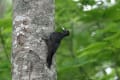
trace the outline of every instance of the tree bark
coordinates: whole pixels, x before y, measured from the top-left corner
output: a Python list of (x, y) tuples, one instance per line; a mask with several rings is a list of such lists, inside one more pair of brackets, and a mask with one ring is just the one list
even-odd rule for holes
[(48, 67), (47, 69), (46, 61), (47, 51), (47, 46), (44, 40), (43, 41), (43, 37), (49, 36), (50, 33), (54, 31), (54, 0), (13, 0), (13, 41), (12, 46), (13, 44), (12, 57), (12, 80), (55, 80), (57, 79), (55, 67), (55, 62), (53, 62), (53, 64), (50, 69)]

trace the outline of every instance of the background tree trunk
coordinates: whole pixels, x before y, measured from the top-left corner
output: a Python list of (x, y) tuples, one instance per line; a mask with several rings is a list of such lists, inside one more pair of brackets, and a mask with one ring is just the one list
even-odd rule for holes
[(13, 37), (13, 41), (12, 62), (13, 67), (12, 68), (12, 80), (56, 80), (56, 77), (55, 64), (52, 65), (51, 69), (48, 69), (46, 65), (46, 62), (47, 48), (46, 44), (42, 38), (49, 35), (50, 33), (54, 31), (54, 0), (13, 0)]

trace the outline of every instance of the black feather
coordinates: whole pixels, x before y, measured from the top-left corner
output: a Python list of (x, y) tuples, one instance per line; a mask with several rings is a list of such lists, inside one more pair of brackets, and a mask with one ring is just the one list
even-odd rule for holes
[(47, 38), (49, 39), (45, 39), (46, 44), (48, 48), (47, 61), (46, 59), (47, 63), (48, 68), (50, 68), (52, 64), (52, 59), (58, 48), (60, 44), (62, 39), (67, 36), (69, 35), (69, 31), (65, 30), (61, 31), (63, 32), (55, 32), (51, 33), (49, 37)]

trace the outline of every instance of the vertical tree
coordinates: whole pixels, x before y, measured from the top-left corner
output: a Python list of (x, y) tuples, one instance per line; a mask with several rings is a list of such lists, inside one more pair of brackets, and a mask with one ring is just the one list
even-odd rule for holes
[(46, 66), (46, 58), (47, 54), (46, 54), (48, 50), (45, 42), (43, 39), (43, 37), (45, 37), (49, 35), (50, 33), (54, 31), (54, 0), (13, 0), (13, 37), (13, 41), (12, 46), (13, 44), (12, 59), (12, 66), (13, 64), (12, 71), (12, 80), (56, 80), (56, 73), (55, 69), (54, 64), (52, 65), (50, 69)]

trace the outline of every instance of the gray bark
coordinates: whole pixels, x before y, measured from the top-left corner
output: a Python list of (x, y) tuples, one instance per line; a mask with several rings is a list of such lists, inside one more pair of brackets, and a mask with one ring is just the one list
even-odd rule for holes
[(45, 42), (42, 38), (48, 36), (49, 36), (50, 33), (54, 31), (54, 0), (13, 0), (13, 41), (12, 46), (13, 44), (12, 57), (12, 80), (56, 80), (56, 73), (55, 66), (55, 62), (53, 62), (53, 64), (51, 67), (51, 69), (47, 68), (46, 63), (47, 50), (47, 46)]

